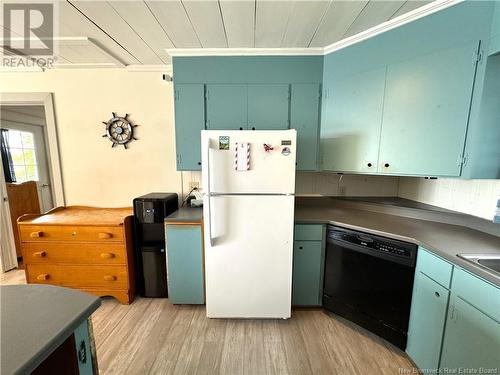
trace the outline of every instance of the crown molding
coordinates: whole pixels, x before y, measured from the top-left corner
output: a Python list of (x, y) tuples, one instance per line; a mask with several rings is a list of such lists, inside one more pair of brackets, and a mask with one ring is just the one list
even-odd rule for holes
[(267, 56), (271, 55), (286, 56), (291, 56), (298, 55), (302, 56), (307, 55), (324, 55), (324, 48), (320, 47), (318, 48), (183, 48), (165, 49), (166, 53), (171, 56), (250, 56)]
[(430, 3), (395, 18), (375, 26), (371, 28), (347, 38), (341, 40), (324, 47), (324, 53), (325, 55), (357, 43), (406, 24), (421, 18), (458, 4), (466, 0), (437, 0)]
[(172, 72), (172, 65), (160, 65), (162, 64), (154, 65), (147, 65), (134, 64), (130, 65), (126, 66), (127, 71), (132, 72), (159, 72), (167, 74), (171, 74)]

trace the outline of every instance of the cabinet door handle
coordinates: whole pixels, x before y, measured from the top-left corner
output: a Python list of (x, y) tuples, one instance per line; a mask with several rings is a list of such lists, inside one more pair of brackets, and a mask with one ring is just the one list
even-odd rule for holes
[(385, 167), (387, 168), (391, 165), (389, 163), (385, 163), (384, 166)]
[(115, 254), (111, 253), (101, 253), (100, 256), (101, 258), (106, 259), (110, 259), (115, 257)]
[(299, 249), (302, 250), (303, 248), (303, 246), (299, 246)]
[(34, 231), (36, 232), (31, 232), (30, 235), (31, 238), (38, 238), (43, 236), (43, 232), (41, 231)]
[(115, 281), (117, 279), (116, 276), (110, 275), (105, 275), (104, 278), (105, 281)]
[(46, 251), (37, 251), (39, 252), (34, 252), (33, 255), (35, 257), (45, 257), (47, 255)]
[(434, 292), (436, 293), (434, 293), (436, 297), (440, 298), (438, 297), (440, 297), (440, 293), (436, 291)]
[(41, 274), (37, 276), (37, 280), (48, 280), (50, 276), (48, 275), (50, 274)]
[(368, 162), (367, 165), (368, 167), (372, 167), (373, 164), (370, 162)]
[(98, 234), (98, 238), (101, 239), (108, 239), (112, 237), (112, 234), (111, 233), (101, 232), (99, 233)]

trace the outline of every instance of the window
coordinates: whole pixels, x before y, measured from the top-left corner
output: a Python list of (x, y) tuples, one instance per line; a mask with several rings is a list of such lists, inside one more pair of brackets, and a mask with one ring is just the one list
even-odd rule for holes
[(35, 149), (34, 134), (30, 132), (28, 132), (8, 129), (8, 143), (13, 162), (15, 177), (16, 175), (16, 182), (21, 183), (27, 181), (39, 181), (38, 168)]

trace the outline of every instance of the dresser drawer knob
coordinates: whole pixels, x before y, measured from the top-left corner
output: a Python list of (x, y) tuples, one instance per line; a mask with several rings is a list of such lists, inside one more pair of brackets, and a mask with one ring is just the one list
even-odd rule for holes
[(112, 234), (111, 233), (101, 232), (99, 233), (98, 234), (98, 238), (101, 239), (108, 239), (112, 237)]
[(105, 275), (104, 278), (105, 281), (115, 281), (117, 279), (116, 276), (110, 275)]
[(43, 236), (43, 232), (41, 231), (34, 231), (36, 232), (31, 232), (30, 235), (31, 238), (38, 238)]
[(37, 251), (39, 252), (34, 252), (33, 255), (35, 257), (45, 257), (47, 255), (46, 251)]
[(48, 280), (49, 278), (49, 274), (41, 274), (37, 276), (37, 280)]
[(100, 254), (101, 258), (106, 259), (110, 259), (115, 257), (115, 254), (111, 253), (102, 253)]

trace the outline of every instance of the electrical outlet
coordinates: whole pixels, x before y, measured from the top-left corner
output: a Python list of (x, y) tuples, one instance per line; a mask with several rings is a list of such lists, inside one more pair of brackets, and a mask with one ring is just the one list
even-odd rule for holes
[(191, 181), (189, 184), (189, 189), (192, 190), (196, 188), (197, 190), (199, 187), (199, 182), (197, 181)]

